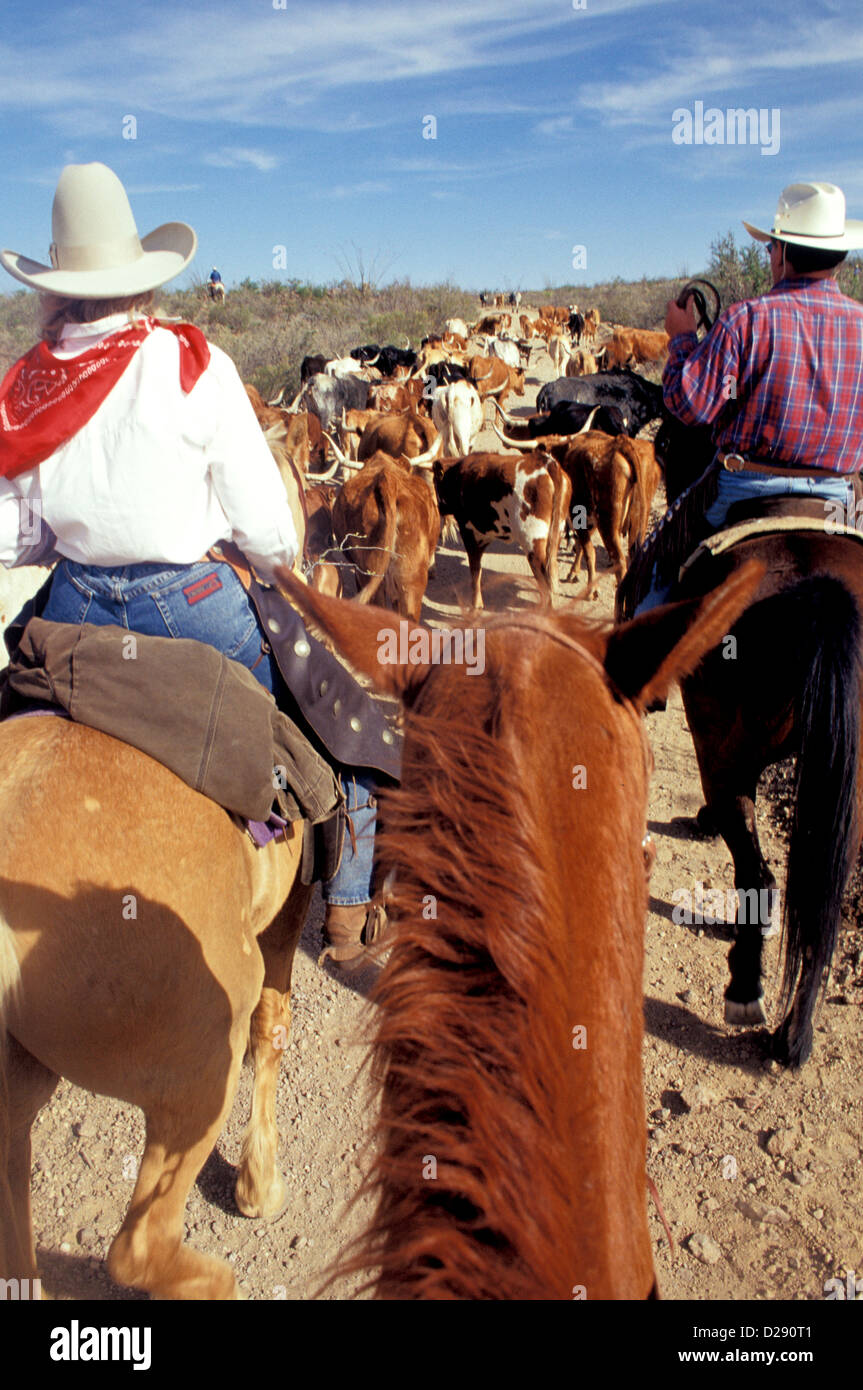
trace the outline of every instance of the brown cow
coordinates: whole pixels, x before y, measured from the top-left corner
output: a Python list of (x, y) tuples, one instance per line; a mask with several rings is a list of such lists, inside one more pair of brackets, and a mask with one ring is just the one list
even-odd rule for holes
[(384, 413), (399, 413), (411, 409), (418, 410), (423, 399), (424, 383), (422, 377), (414, 377), (399, 383), (390, 382), (376, 385), (371, 388), (368, 399), (368, 408)]
[(375, 424), (390, 413), (373, 409), (355, 409), (347, 411), (343, 409), (341, 418), (337, 425), (337, 433), (340, 446), (350, 460), (356, 460), (359, 443), (364, 430), (371, 424)]
[(482, 608), (481, 566), (484, 553), (493, 540), (513, 540), (525, 554), (540, 591), (540, 603), (550, 602), (557, 589), (557, 562), (561, 527), (568, 511), (571, 489), (568, 477), (549, 453), (538, 451), (526, 458), (519, 454), (473, 453), (457, 458), (446, 458), (435, 462), (434, 473), (441, 515), (454, 517), (467, 552), (472, 584), (473, 608)]
[(261, 429), (265, 432), (274, 426), (285, 423), (285, 413), (281, 408), (268, 405), (254, 386), (249, 383), (245, 383), (245, 389)]
[(357, 569), (360, 603), (371, 603), (383, 585), (383, 601), (406, 619), (418, 622), (440, 528), (440, 518), (433, 491), (427, 480), (412, 470), (407, 459), (396, 460), (380, 451), (368, 459), (361, 470), (347, 478), (333, 505), (333, 529), (336, 541)]
[(597, 336), (600, 324), (600, 314), (598, 308), (592, 307), (585, 312), (584, 319), (584, 326), (582, 331), (582, 335), (585, 341), (593, 341)]
[(342, 593), (341, 572), (338, 564), (326, 558), (336, 546), (333, 534), (332, 508), (340, 487), (333, 484), (319, 484), (307, 489), (305, 496), (306, 510), (305, 561), (310, 567), (308, 582), (313, 589), (339, 598)]
[(326, 450), (319, 416), (302, 411), (294, 413), (266, 404), (252, 385), (246, 384), (245, 388), (261, 428), (267, 436), (282, 446), (304, 476), (320, 468), (326, 468)]
[(565, 369), (565, 377), (576, 377), (597, 373), (598, 369), (596, 357), (588, 350), (581, 348), (572, 348)]
[(606, 366), (624, 367), (630, 363), (638, 364), (660, 361), (668, 353), (669, 337), (665, 332), (624, 328), (615, 330), (610, 341), (606, 345)]
[(401, 415), (384, 415), (365, 429), (360, 440), (357, 453), (357, 461), (364, 462), (380, 451), (395, 459), (403, 455), (411, 459), (425, 456), (435, 446), (439, 444), (440, 437), (432, 421), (413, 412), (407, 412)]
[(478, 356), (470, 357), (468, 365), (470, 378), (483, 401), (488, 397), (496, 397), (502, 404), (510, 392), (524, 396), (525, 369), (521, 367), (512, 367), (499, 358)]
[(587, 560), (587, 585), (580, 598), (597, 598), (595, 550), (591, 538), (593, 529), (598, 527), (619, 586), (625, 570), (622, 543), (626, 537), (629, 550), (646, 535), (651, 503), (658, 478), (658, 469), (654, 458), (651, 470), (649, 455), (624, 435), (613, 437), (598, 431), (589, 431), (574, 439), (560, 463), (572, 482), (573, 527), (576, 537), (576, 554), (567, 582), (578, 577), (582, 550)]
[(546, 305), (540, 307), (539, 312), (540, 318), (552, 323), (568, 325), (570, 316), (570, 309), (566, 306), (560, 306)]
[(472, 330), (472, 336), (481, 335), (497, 336), (504, 327), (509, 327), (511, 316), (507, 314), (500, 314), (482, 317)]

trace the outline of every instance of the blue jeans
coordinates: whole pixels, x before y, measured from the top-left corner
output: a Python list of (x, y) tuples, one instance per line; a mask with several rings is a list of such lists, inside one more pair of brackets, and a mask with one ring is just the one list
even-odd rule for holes
[[(278, 667), (260, 628), (256, 610), (234, 571), (227, 564), (204, 561), (182, 567), (155, 563), (110, 567), (84, 566), (65, 559), (57, 566), (43, 617), (49, 621), (77, 624), (117, 625), (146, 635), (195, 639), (207, 643), (248, 669), (274, 697), (283, 683)], [(376, 784), (370, 775), (353, 768), (335, 767), (345, 793), (356, 840), (356, 853), (347, 834), (340, 865), (334, 877), (321, 887), (326, 901), (343, 906), (370, 901), (374, 845)]]
[[(810, 496), (841, 504), (843, 511), (847, 510), (853, 515), (854, 501), (853, 486), (849, 479), (840, 475), (835, 478), (781, 476), (746, 472), (735, 473), (724, 469), (719, 474), (717, 496), (704, 515), (713, 533), (722, 527), (731, 507), (739, 501), (767, 497), (794, 495)], [(635, 611), (639, 615), (668, 602), (675, 583), (659, 586), (655, 570), (650, 589)]]

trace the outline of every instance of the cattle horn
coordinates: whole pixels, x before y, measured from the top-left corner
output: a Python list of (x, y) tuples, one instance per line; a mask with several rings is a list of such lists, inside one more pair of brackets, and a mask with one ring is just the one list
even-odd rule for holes
[(507, 426), (522, 424), (525, 422), (518, 417), (513, 416), (506, 413), (495, 398), (491, 395), (492, 404)]
[(304, 393), (306, 384), (304, 382), (300, 387), (300, 389), (297, 394), (289, 405), (285, 407), (281, 407), (288, 413), (296, 413), (300, 401)]
[(423, 454), (414, 457), (409, 460), (411, 467), (417, 467), (429, 469), (433, 466), (433, 461), (437, 454), (442, 443), (442, 436), (439, 434), (430, 449)]
[(507, 447), (516, 449), (519, 451), (531, 451), (541, 447), (541, 441), (516, 440), (510, 439), (502, 434), (495, 423), (492, 423), (492, 428), (497, 436)]
[(479, 382), (486, 379), (492, 375), (494, 368), (493, 363), (488, 372), (479, 377), (474, 373), (473, 379), (475, 383)]
[(323, 436), (330, 445), (337, 458), (337, 463), (348, 469), (359, 471), (363, 465), (347, 458), (330, 434), (325, 431), (322, 431)]
[(306, 474), (307, 481), (312, 481), (316, 483), (321, 483), (329, 481), (335, 474), (339, 467), (339, 461), (337, 458), (330, 468), (325, 473), (316, 473), (309, 470)]

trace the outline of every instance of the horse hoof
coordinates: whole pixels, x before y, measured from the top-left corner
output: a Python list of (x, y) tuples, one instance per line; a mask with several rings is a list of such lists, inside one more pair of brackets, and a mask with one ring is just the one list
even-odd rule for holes
[(242, 1215), (249, 1218), (272, 1222), (278, 1220), (285, 1212), (290, 1200), (290, 1193), (279, 1174), (270, 1183), (268, 1189), (262, 1194), (249, 1181), (238, 1180), (235, 1192), (236, 1206)]
[(726, 1023), (738, 1026), (750, 1026), (766, 1024), (767, 1018), (764, 1008), (762, 998), (750, 1001), (742, 1002), (726, 999), (725, 1004), (725, 1019)]
[(699, 834), (707, 838), (716, 838), (719, 834), (719, 829), (714, 814), (707, 805), (703, 805), (696, 814), (695, 819), (695, 826)]

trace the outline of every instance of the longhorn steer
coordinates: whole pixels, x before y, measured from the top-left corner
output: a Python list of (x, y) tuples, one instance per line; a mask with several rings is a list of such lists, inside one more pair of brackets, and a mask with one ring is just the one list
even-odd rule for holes
[(432, 407), (432, 419), (442, 439), (442, 452), (444, 456), (460, 456), (469, 454), (474, 439), (481, 429), (483, 421), (483, 405), (476, 390), (469, 382), (461, 381), (439, 388), (435, 392)]
[(431, 448), (439, 442), (439, 435), (432, 421), (412, 411), (401, 415), (384, 415), (365, 429), (360, 440), (357, 455), (358, 461), (364, 462), (380, 451), (394, 458), (405, 456), (411, 459), (426, 455)]
[(611, 339), (606, 345), (605, 365), (613, 367), (625, 367), (630, 361), (639, 364), (649, 362), (658, 362), (667, 354), (669, 342), (668, 335), (663, 331), (657, 332), (627, 328), (614, 331)]
[(469, 376), (483, 401), (487, 396), (495, 396), (503, 403), (507, 395), (512, 391), (519, 395), (524, 395), (524, 369), (511, 367), (500, 359), (474, 355), (468, 362)]
[(357, 569), (360, 603), (371, 603), (383, 585), (383, 601), (405, 618), (418, 622), (440, 528), (440, 516), (433, 491), (426, 479), (412, 471), (406, 458), (399, 461), (380, 451), (368, 459), (361, 470), (347, 478), (333, 505), (333, 531), (338, 544)]
[(591, 405), (617, 406), (627, 419), (627, 433), (635, 434), (653, 419), (661, 415), (663, 410), (661, 386), (650, 382), (636, 373), (626, 370), (598, 374), (594, 377), (580, 378), (563, 378), (544, 384), (537, 396), (537, 411), (549, 411), (562, 400)]
[(587, 310), (584, 317), (583, 335), (586, 341), (592, 341), (597, 337), (600, 324), (600, 317), (599, 310), (594, 307)]
[(498, 413), (506, 424), (511, 439), (503, 442), (520, 444), (523, 440), (539, 440), (548, 435), (575, 435), (589, 428), (615, 435), (628, 432), (626, 418), (618, 407), (584, 405), (571, 402), (560, 402), (552, 411), (521, 419), (509, 415), (498, 408)]
[(597, 431), (590, 431), (576, 438), (560, 461), (572, 484), (573, 527), (576, 538), (576, 553), (568, 580), (576, 579), (580, 571), (582, 549), (587, 561), (587, 585), (580, 598), (598, 598), (595, 551), (591, 537), (592, 529), (599, 528), (618, 586), (624, 574), (623, 539), (627, 540), (629, 550), (646, 535), (651, 503), (658, 479), (659, 471), (649, 441), (633, 441), (624, 436), (613, 438)]
[(343, 410), (366, 409), (370, 387), (368, 381), (356, 376), (337, 378), (318, 373), (307, 381), (299, 402), (319, 417), (322, 429), (327, 432), (331, 431), (341, 416)]
[(525, 459), (519, 454), (479, 453), (435, 461), (434, 474), (441, 514), (454, 517), (466, 549), (472, 584), (473, 608), (482, 608), (481, 585), (481, 562), (486, 549), (495, 540), (513, 541), (525, 553), (539, 589), (540, 603), (549, 602), (557, 589), (557, 563), (561, 526), (567, 514), (571, 489), (568, 478), (554, 459), (544, 451)]

